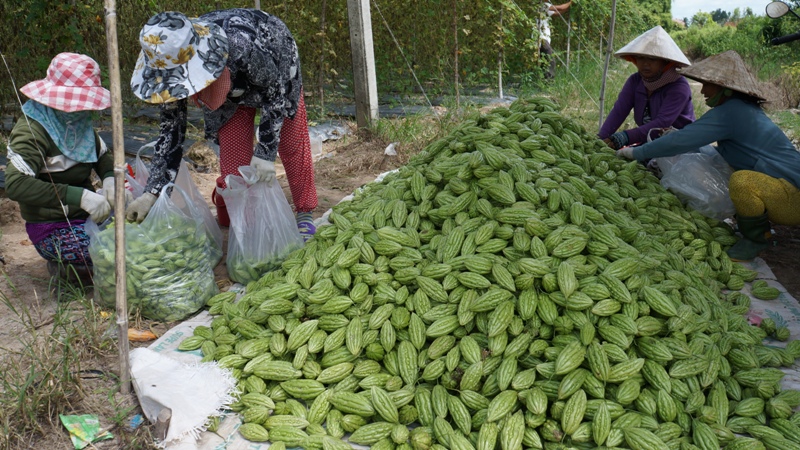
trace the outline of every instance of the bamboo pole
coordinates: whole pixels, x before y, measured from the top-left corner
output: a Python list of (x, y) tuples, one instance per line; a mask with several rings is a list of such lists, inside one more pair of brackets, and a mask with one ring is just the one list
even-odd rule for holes
[(609, 38), (605, 58), (603, 74), (600, 92), (600, 100), (599, 123), (598, 130), (600, 126), (601, 128), (604, 121), (604, 100), (608, 69), (613, 48), (616, 10), (616, 0), (612, 0), (612, 6), (610, 23)]
[(120, 371), (120, 391), (124, 394), (129, 394), (131, 390), (128, 331), (128, 313), (126, 291), (125, 243), (125, 177), (125, 163), (122, 118), (122, 99), (121, 95), (117, 32), (117, 17), (115, 0), (105, 0), (105, 16), (111, 100), (113, 148), (115, 190), (115, 213), (117, 220), (114, 221), (115, 229), (116, 307)]

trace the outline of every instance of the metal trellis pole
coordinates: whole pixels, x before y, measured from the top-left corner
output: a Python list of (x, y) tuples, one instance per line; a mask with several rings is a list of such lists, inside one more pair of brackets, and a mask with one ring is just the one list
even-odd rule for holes
[(567, 26), (566, 60), (566, 67), (569, 72), (570, 69), (571, 44), (572, 26), (572, 15), (570, 12), (569, 16)]
[[(498, 51), (498, 95), (500, 99), (504, 99), (503, 84), (502, 74), (503, 64), (503, 47), (501, 42), (500, 48)], [(504, 29), (503, 28), (503, 12), (501, 8), (500, 13), (500, 30)]]
[(600, 101), (599, 122), (598, 129), (602, 126), (604, 119), (604, 101), (605, 91), (608, 69), (613, 48), (616, 10), (616, 0), (612, 0), (612, 6), (610, 24), (609, 36), (605, 60), (602, 80), (600, 92)]

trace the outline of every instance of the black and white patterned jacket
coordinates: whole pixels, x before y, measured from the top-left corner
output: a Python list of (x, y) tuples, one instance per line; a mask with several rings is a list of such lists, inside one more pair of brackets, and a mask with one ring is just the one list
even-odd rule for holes
[[(217, 140), (217, 132), (234, 114), (239, 105), (260, 108), (261, 116), (259, 125), (258, 142), (254, 150), (254, 156), (270, 161), (276, 160), (281, 128), (285, 117), (293, 118), (298, 107), (302, 85), (299, 56), (296, 42), (285, 24), (278, 18), (262, 11), (253, 9), (228, 9), (211, 12), (200, 16), (201, 20), (215, 23), (223, 28), (227, 35), (229, 43), (229, 56), (226, 64), (231, 74), (231, 89), (224, 104), (214, 112), (203, 107), (204, 113), (206, 138)], [(183, 153), (183, 145), (186, 131), (188, 98), (161, 105), (160, 132), (151, 163), (151, 171), (146, 191), (158, 196), (162, 187), (175, 179)]]

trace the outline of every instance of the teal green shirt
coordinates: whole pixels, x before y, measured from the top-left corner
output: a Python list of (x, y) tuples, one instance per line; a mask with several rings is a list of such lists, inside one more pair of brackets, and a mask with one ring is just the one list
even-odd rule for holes
[(661, 157), (672, 156), (693, 151), (703, 146), (716, 142), (718, 152), (734, 170), (750, 170), (760, 172), (775, 178), (784, 178), (796, 187), (800, 187), (800, 154), (784, 133), (764, 112), (758, 105), (734, 97), (727, 100), (721, 105), (710, 110), (696, 121), (687, 125), (682, 129), (668, 134), (634, 149), (633, 156), (640, 161)]

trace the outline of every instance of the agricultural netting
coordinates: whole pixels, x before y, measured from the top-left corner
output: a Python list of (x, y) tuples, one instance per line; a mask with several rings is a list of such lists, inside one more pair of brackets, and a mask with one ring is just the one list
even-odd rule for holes
[[(534, 97), (468, 120), (446, 138), (433, 142), (405, 166), (358, 191), (352, 200), (338, 204), (307, 246), (289, 255), (280, 268), (247, 285), (246, 294), (220, 293), (207, 302), (214, 319), (180, 344), (183, 350), (201, 349), (204, 359), (232, 369), (242, 394), (232, 408), (242, 414), (241, 435), (252, 441), (270, 441), (277, 447), (350, 448), (348, 442), (378, 449), (495, 449), (544, 448), (715, 449), (798, 448), (800, 417), (792, 411), (800, 402), (800, 392), (781, 389), (782, 370), (800, 356), (800, 344), (790, 341), (786, 347), (762, 344), (767, 337), (788, 340), (785, 328), (750, 325), (745, 317), (751, 298), (740, 291), (757, 273), (729, 260), (724, 250), (737, 240), (728, 226), (689, 210), (639, 163), (620, 159), (597, 138), (565, 117), (549, 99)], [(753, 282), (752, 294), (774, 299), (774, 288)]]

